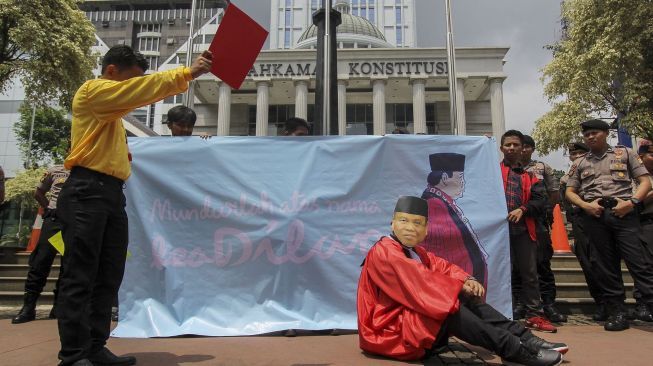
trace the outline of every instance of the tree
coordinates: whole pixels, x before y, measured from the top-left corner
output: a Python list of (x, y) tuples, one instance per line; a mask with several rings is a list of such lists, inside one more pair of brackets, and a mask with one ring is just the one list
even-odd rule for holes
[(62, 106), (70, 107), (75, 92), (82, 83), (91, 77), (91, 72), (95, 65), (95, 58), (91, 53), (91, 47), (95, 44), (94, 27), (77, 6), (80, 0), (0, 0), (0, 94), (11, 87), (13, 79), (17, 76), (25, 87), (26, 96), (28, 100), (42, 104), (55, 99)]
[(53, 162), (58, 164), (62, 163), (68, 152), (68, 141), (71, 135), (71, 121), (67, 118), (67, 114), (64, 110), (47, 107), (41, 107), (36, 109), (31, 147), (29, 141), (33, 109), (29, 104), (25, 103), (20, 106), (20, 112), (21, 118), (13, 127), (22, 154), (26, 159), (31, 151), (31, 166), (36, 166), (40, 163), (49, 162)]
[(35, 210), (38, 208), (38, 203), (33, 195), (35, 190), (44, 174), (46, 172), (46, 168), (37, 168), (33, 169), (27, 169), (17, 174), (15, 178), (9, 179), (6, 183), (6, 201), (14, 201), (23, 205), (24, 209)]
[(567, 0), (562, 3), (562, 13), (565, 35), (560, 41), (551, 47), (554, 53), (553, 60), (543, 69), (544, 93), (553, 105), (551, 110), (538, 120), (533, 135), (541, 153), (551, 152), (578, 138), (580, 131), (579, 123), (586, 119), (600, 117), (614, 118), (621, 113), (620, 123), (631, 135), (649, 139), (653, 137), (653, 57), (653, 0)]

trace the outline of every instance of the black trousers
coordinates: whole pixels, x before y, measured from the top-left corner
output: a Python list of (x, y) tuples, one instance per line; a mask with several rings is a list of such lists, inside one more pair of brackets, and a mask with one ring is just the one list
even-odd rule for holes
[(592, 248), (584, 229), (583, 222), (580, 218), (575, 217), (572, 222), (572, 231), (574, 238), (574, 251), (583, 272), (591, 296), (597, 304), (603, 304), (601, 289), (592, 269), (592, 265), (590, 259), (590, 255)]
[[(56, 249), (47, 240), (61, 230), (61, 226), (59, 221), (55, 216), (54, 211), (47, 211), (44, 216), (38, 243), (29, 258), (29, 269), (25, 284), (25, 293), (30, 293), (40, 295), (46, 283), (51, 270), (52, 265), (57, 253)], [(61, 271), (54, 290), (55, 300), (57, 299), (58, 289), (61, 277)]]
[[(653, 259), (653, 217), (647, 217), (640, 220), (641, 225), (640, 229), (640, 233), (639, 237), (642, 243)], [(638, 304), (643, 302), (642, 296), (636, 286), (633, 292), (633, 296)]]
[[(540, 294), (542, 302), (544, 306), (555, 304), (556, 294), (556, 288), (555, 277), (551, 267), (551, 261), (553, 254), (553, 249), (549, 231), (537, 231), (537, 254), (536, 263)], [(518, 299), (522, 289), (519, 271), (513, 269), (512, 278), (512, 288), (513, 298)]]
[(512, 279), (513, 293), (516, 301), (526, 306), (528, 315), (531, 316), (541, 313), (542, 307), (539, 288), (539, 282), (537, 270), (537, 244), (530, 237), (527, 231), (516, 234), (510, 233), (511, 262), (512, 266)]
[(461, 302), (460, 309), (457, 313), (450, 315), (443, 324), (434, 344), (434, 349), (446, 345), (448, 337), (454, 336), (467, 343), (485, 348), (504, 358), (510, 359), (518, 355), (520, 347), (520, 338), (531, 332), (518, 322), (509, 320), (489, 305), (484, 303)]
[(584, 214), (583, 221), (585, 231), (593, 247), (590, 253), (590, 257), (593, 273), (601, 288), (604, 302), (611, 314), (624, 311), (625, 291), (621, 271), (621, 258), (625, 262), (629, 272), (635, 281), (635, 286), (641, 294), (643, 302), (653, 306), (653, 261), (648, 250), (639, 239), (640, 223), (637, 215), (634, 211), (622, 218), (618, 218), (612, 214), (612, 210), (606, 209), (601, 217), (597, 218)]
[(63, 365), (69, 365), (102, 349), (109, 337), (111, 317), (111, 307), (122, 280), (125, 264), (128, 239), (128, 221), (125, 209), (125, 198), (122, 191), (124, 183), (116, 178), (76, 166), (72, 171), (62, 190), (58, 200), (58, 216), (62, 222), (65, 247), (58, 305), (58, 323), (61, 346), (59, 357)]

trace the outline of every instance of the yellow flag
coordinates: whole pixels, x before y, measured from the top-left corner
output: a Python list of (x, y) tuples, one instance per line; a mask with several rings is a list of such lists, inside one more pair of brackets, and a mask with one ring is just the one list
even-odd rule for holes
[(64, 254), (65, 248), (61, 230), (54, 235), (48, 239), (48, 240), (53, 247), (63, 256)]

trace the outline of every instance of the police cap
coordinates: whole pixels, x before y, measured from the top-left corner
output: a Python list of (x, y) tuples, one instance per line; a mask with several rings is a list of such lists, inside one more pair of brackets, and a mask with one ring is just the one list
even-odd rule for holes
[(581, 125), (582, 131), (584, 132), (588, 130), (602, 130), (607, 132), (609, 129), (610, 125), (606, 122), (602, 120), (596, 119), (593, 119), (582, 122)]

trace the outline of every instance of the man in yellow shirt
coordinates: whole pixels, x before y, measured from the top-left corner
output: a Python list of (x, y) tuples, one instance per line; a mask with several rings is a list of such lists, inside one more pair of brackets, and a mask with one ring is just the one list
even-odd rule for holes
[(111, 306), (121, 283), (124, 271), (128, 239), (128, 221), (125, 209), (124, 182), (130, 175), (130, 155), (121, 118), (135, 108), (150, 104), (187, 90), (189, 81), (210, 71), (212, 54), (207, 50), (189, 67), (184, 67), (143, 76), (148, 67), (144, 57), (127, 46), (113, 46), (102, 59), (102, 77), (84, 83), (74, 95), (72, 113), (72, 142), (70, 154), (65, 161), (65, 167), (72, 171), (62, 190), (59, 199), (58, 212), (62, 225), (65, 251), (58, 303), (58, 321), (61, 349), (58, 356), (62, 365), (86, 366), (99, 365), (132, 365), (136, 363), (135, 357), (117, 357), (105, 347), (110, 332)]

